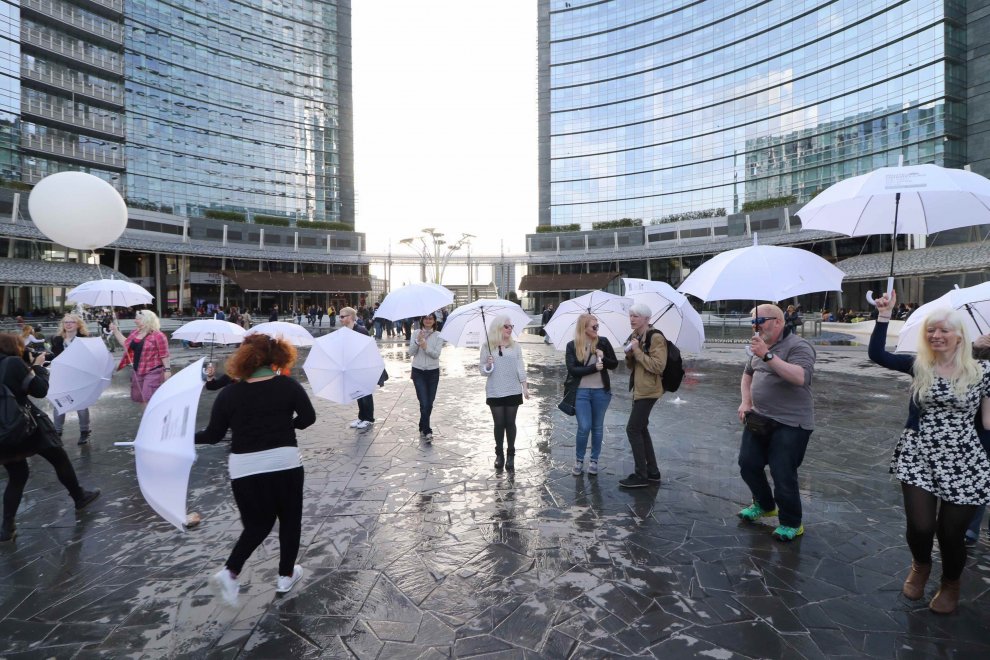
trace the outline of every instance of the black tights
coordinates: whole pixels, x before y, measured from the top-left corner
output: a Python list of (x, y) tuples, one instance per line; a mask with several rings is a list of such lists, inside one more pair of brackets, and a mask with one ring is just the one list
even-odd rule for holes
[(514, 456), (514, 445), (517, 433), (516, 420), (518, 405), (512, 406), (490, 406), (492, 413), (494, 424), (494, 433), (497, 453), (502, 453), (503, 441), (507, 439), (507, 451), (509, 456)]
[(902, 488), (907, 525), (906, 538), (914, 560), (919, 563), (931, 563), (934, 537), (938, 538), (942, 561), (942, 580), (959, 580), (965, 565), (967, 553), (964, 539), (966, 530), (977, 508), (977, 505), (960, 505), (941, 501), (933, 494), (919, 487), (902, 483)]
[[(29, 469), (27, 459), (22, 459), (4, 465), (8, 474), (8, 483), (3, 496), (3, 519), (13, 519), (19, 507), (29, 475)], [(60, 446), (47, 448), (37, 453), (50, 463), (53, 467), (59, 480), (74, 499), (78, 498), (82, 491), (75, 472), (70, 460), (64, 449)]]

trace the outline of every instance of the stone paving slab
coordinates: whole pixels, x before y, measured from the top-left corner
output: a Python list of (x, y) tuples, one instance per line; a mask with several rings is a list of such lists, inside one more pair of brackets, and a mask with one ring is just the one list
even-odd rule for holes
[[(240, 606), (227, 608), (209, 591), (206, 579), (221, 566), (241, 529), (226, 475), (226, 447), (200, 447), (190, 482), (189, 507), (205, 517), (200, 528), (181, 534), (147, 508), (135, 482), (132, 451), (111, 444), (133, 436), (139, 420), (121, 374), (93, 412), (92, 445), (76, 448), (74, 415), (66, 423), (67, 449), (84, 483), (102, 487), (104, 494), (90, 508), (77, 514), (46, 462), (34, 458), (15, 543), (0, 545), (0, 658), (196, 657), (237, 658), (586, 658), (619, 657), (663, 658), (986, 657), (990, 654), (990, 561), (986, 539), (970, 552), (960, 612), (942, 619), (898, 595), (910, 558), (904, 541), (899, 489), (885, 468), (908, 406), (906, 380), (867, 363), (862, 348), (821, 348), (815, 386), (818, 421), (801, 475), (807, 535), (790, 545), (772, 541), (769, 525), (742, 524), (734, 514), (749, 497), (735, 466), (740, 430), (735, 415), (743, 350), (737, 346), (715, 347), (693, 360), (683, 390), (657, 404), (651, 424), (664, 481), (657, 487), (626, 492), (616, 485), (633, 467), (623, 428), (631, 403), (619, 367), (598, 477), (571, 477), (575, 422), (555, 409), (563, 380), (562, 354), (534, 340), (524, 343), (533, 398), (520, 409), (516, 473), (494, 471), (490, 419), (474, 353), (448, 347), (443, 355), (432, 446), (419, 441), (416, 431), (418, 408), (403, 345), (381, 344), (392, 379), (375, 397), (377, 424), (363, 432), (345, 428), (357, 410), (314, 398), (319, 421), (299, 435), (307, 472), (301, 560), (307, 574), (290, 594), (276, 598), (277, 534), (270, 537), (245, 566)], [(214, 395), (204, 392), (198, 421), (204, 424)], [(178, 360), (191, 361), (198, 353), (177, 349)]]

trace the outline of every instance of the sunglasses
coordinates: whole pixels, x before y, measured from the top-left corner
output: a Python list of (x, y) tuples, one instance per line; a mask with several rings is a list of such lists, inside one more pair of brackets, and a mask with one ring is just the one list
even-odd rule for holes
[(503, 327), (505, 329), (514, 329), (514, 325), (510, 324), (504, 324)]
[(597, 324), (593, 325), (591, 325), (590, 328), (591, 329), (595, 331), (598, 331), (599, 329), (599, 325)]
[(775, 317), (756, 317), (750, 321), (752, 325), (757, 326), (765, 324), (768, 321), (775, 320)]

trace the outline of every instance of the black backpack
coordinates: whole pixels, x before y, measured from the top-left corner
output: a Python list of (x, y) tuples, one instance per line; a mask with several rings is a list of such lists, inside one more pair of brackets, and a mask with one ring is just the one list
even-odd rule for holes
[[(36, 423), (30, 409), (30, 404), (22, 405), (7, 385), (1, 381), (6, 371), (6, 364), (9, 359), (21, 360), (13, 356), (0, 362), (0, 453), (19, 448), (36, 429)], [(22, 389), (26, 389), (26, 385), (30, 378), (30, 373), (22, 383)]]
[(661, 382), (665, 392), (676, 392), (679, 388), (685, 375), (682, 357), (679, 348), (665, 337), (660, 331), (652, 330), (647, 333), (644, 344), (643, 350), (648, 351), (651, 338), (655, 334), (661, 335), (666, 343), (667, 353), (667, 358), (664, 370), (661, 376)]

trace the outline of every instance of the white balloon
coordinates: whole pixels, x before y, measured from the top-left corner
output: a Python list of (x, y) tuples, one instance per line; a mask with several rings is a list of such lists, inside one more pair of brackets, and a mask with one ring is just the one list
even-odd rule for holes
[(105, 246), (121, 236), (127, 225), (127, 207), (117, 190), (107, 182), (89, 173), (70, 171), (49, 175), (36, 184), (30, 194), (28, 204), (32, 221), (42, 233), (57, 244), (76, 249), (91, 250)]

